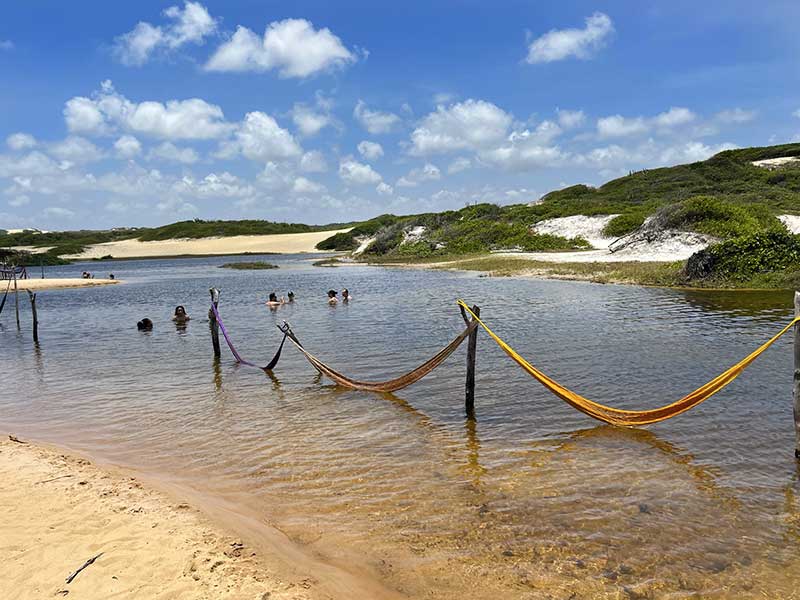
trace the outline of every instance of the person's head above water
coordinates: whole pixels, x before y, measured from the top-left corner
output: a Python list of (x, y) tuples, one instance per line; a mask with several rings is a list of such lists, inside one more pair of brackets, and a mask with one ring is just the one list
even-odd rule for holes
[(337, 296), (337, 292), (336, 291), (331, 289), (327, 293), (329, 298), (334, 298)]
[(290, 302), (294, 300), (294, 296), (295, 296), (293, 291), (289, 291), (287, 295), (288, 299)]
[(186, 316), (186, 312), (185, 308), (181, 305), (180, 305), (175, 308), (174, 316), (179, 318), (184, 317)]
[(279, 302), (278, 298), (275, 292), (273, 292), (269, 294), (269, 302)]
[(342, 296), (346, 298), (347, 297), (349, 297), (349, 292), (347, 288), (345, 288), (342, 292)]
[(137, 323), (137, 329), (141, 331), (149, 331), (153, 329), (153, 325), (152, 321), (148, 318), (144, 318)]

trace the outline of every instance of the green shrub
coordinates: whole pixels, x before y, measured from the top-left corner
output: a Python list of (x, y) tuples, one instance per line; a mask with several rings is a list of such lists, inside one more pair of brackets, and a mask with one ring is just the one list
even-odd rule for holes
[(795, 270), (800, 269), (800, 236), (778, 231), (769, 231), (731, 239), (711, 246), (692, 255), (687, 261), (685, 273), (688, 280), (718, 280), (745, 281), (759, 275), (790, 269)]
[(633, 209), (625, 212), (615, 217), (608, 222), (603, 230), (603, 236), (619, 238), (632, 232), (639, 228), (647, 217), (649, 213), (645, 210), (637, 209)]
[(347, 251), (351, 251), (357, 249), (359, 244), (351, 232), (340, 232), (320, 242), (315, 247), (320, 250)]
[(658, 215), (660, 225), (665, 228), (694, 231), (725, 239), (751, 235), (764, 231), (786, 231), (783, 225), (764, 205), (742, 205), (719, 198), (708, 196), (699, 196), (663, 208)]

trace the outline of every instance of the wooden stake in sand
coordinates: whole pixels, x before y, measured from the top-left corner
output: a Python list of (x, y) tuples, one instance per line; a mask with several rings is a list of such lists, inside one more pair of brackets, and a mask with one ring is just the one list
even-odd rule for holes
[(18, 330), (20, 329), (19, 304), (18, 291), (16, 273), (16, 268), (13, 264), (12, 266), (13, 280), (14, 286), (15, 300), (15, 304), (16, 322)]
[[(476, 359), (477, 339), (478, 328), (477, 327), (470, 332), (468, 339), (467, 360), (467, 369), (465, 387), (465, 411), (468, 418), (475, 419), (474, 405), (475, 385)], [(468, 327), (471, 322), (462, 307), (462, 316)], [(476, 316), (480, 317), (480, 307), (473, 305), (472, 310)]]

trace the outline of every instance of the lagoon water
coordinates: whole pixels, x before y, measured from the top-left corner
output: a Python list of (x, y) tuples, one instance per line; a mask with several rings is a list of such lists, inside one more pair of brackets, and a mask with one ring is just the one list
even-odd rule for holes
[[(46, 291), (38, 295), (41, 347), (32, 346), (28, 300), (21, 297), (23, 332), (17, 332), (10, 303), (0, 319), (0, 429), (20, 436), (64, 445), (248, 510), (324, 560), (361, 565), (367, 574), (413, 598), (795, 598), (800, 577), (800, 484), (793, 452), (791, 335), (782, 339), (726, 390), (681, 417), (640, 430), (615, 429), (582, 415), (548, 393), (511, 362), (484, 333), (478, 336), (477, 422), (463, 417), (465, 345), (443, 365), (416, 385), (392, 395), (347, 391), (323, 379), (288, 345), (272, 378), (257, 369), (237, 366), (224, 345), (221, 363), (213, 363), (206, 316), (209, 286), (222, 289), (221, 314), (242, 355), (255, 362), (268, 363), (281, 337), (274, 325), (288, 319), (307, 348), (336, 369), (360, 379), (384, 380), (412, 369), (449, 341), (463, 326), (455, 298), (478, 304), (487, 323), (528, 359), (565, 385), (595, 400), (625, 408), (653, 407), (676, 399), (730, 366), (774, 334), (791, 316), (791, 294), (698, 292), (553, 281), (481, 278), (474, 274), (360, 267), (317, 268), (304, 256), (268, 257), (280, 270), (238, 271), (216, 268), (231, 257), (79, 264), (47, 269), (50, 276), (75, 276), (84, 270), (112, 270), (124, 284), (89, 289)], [(356, 299), (349, 305), (328, 306), (323, 295), (330, 288), (348, 287)], [(298, 301), (271, 312), (263, 303), (269, 291), (285, 294), (291, 288)], [(193, 319), (183, 330), (169, 320), (175, 304), (184, 304)], [(146, 315), (156, 323), (152, 333), (138, 332), (134, 323)]]

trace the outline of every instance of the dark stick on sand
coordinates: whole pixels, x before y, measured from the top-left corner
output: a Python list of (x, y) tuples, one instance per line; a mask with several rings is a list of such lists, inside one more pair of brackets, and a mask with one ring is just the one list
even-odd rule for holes
[(69, 584), (75, 579), (80, 572), (95, 562), (99, 557), (103, 555), (102, 551), (101, 553), (89, 559), (80, 567), (66, 579), (66, 583)]

